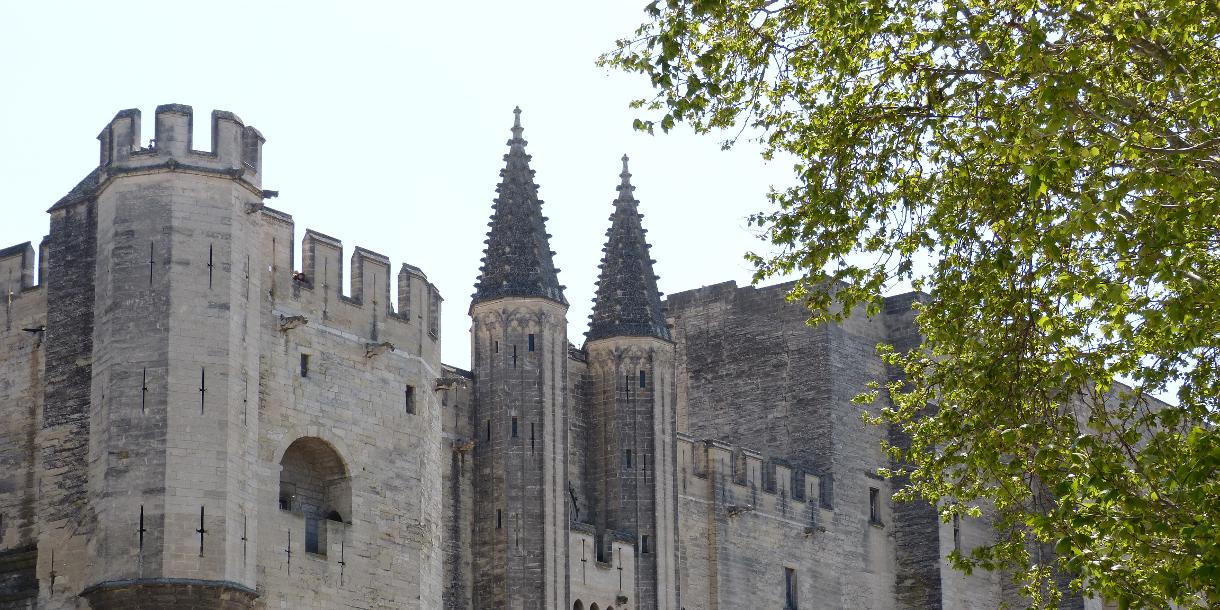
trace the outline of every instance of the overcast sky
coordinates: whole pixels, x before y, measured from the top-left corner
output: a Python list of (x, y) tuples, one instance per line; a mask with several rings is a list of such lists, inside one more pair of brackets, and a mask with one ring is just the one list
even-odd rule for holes
[(268, 204), (295, 217), (298, 241), (307, 227), (344, 240), (346, 259), (357, 245), (422, 268), (444, 295), (444, 361), (465, 368), (469, 363), (468, 308), (515, 105), (520, 106), (561, 281), (567, 286), (571, 342), (582, 344), (622, 155), (628, 153), (663, 292), (671, 293), (729, 280), (747, 285), (751, 270), (741, 255), (762, 246), (744, 220), (749, 213), (765, 209), (768, 186), (784, 186), (791, 169), (784, 163), (765, 165), (753, 143), (721, 152), (717, 137), (680, 133), (652, 136), (632, 131), (629, 100), (650, 94), (646, 79), (596, 68), (595, 59), (644, 20), (643, 2), (496, 2), (424, 3), (210, 2), (109, 3), (7, 2), (0, 4), (0, 134), (0, 247), (40, 239), (49, 230), (46, 210), (94, 167), (98, 157), (96, 135), (118, 109), (142, 109), (145, 139), (152, 134), (153, 109), (163, 103), (185, 103), (195, 108), (195, 148), (207, 148), (211, 110), (231, 110), (266, 136), (264, 187), (281, 193)]

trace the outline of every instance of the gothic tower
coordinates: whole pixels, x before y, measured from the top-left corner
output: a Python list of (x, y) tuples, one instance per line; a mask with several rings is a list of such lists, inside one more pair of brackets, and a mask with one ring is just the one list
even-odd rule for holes
[(567, 399), (567, 302), (558, 281), (539, 200), (520, 125), (520, 109), (514, 109), (515, 119), (492, 215), (482, 267), (470, 309), (473, 372), (475, 379), (474, 429), (476, 434), (474, 483), (476, 497), (473, 530), (474, 607), (522, 610), (566, 607), (567, 587), (566, 513)]
[(674, 346), (663, 314), (649, 250), (628, 169), (625, 157), (604, 253), (585, 346), (589, 375), (590, 453), (587, 487), (597, 531), (597, 558), (603, 562), (615, 533), (634, 539), (636, 572), (633, 608), (641, 610), (676, 610), (680, 607), (677, 574), (676, 506), (674, 429), (676, 400)]
[(48, 313), (46, 411), (40, 440), (43, 449), (42, 513), (47, 519), (39, 541), (40, 580), (46, 581), (40, 607), (76, 607), (67, 592), (80, 592), (93, 609), (127, 608), (142, 604), (208, 608), (250, 607), (256, 594), (254, 559), (244, 541), (255, 539), (255, 480), (258, 382), (249, 373), (258, 370), (259, 302), (260, 294), (256, 240), (261, 202), (261, 135), (231, 113), (216, 111), (211, 116), (212, 151), (192, 149), (192, 108), (176, 104), (157, 107), (154, 141), (141, 147), (139, 110), (121, 111), (101, 133), (100, 165), (52, 210)]

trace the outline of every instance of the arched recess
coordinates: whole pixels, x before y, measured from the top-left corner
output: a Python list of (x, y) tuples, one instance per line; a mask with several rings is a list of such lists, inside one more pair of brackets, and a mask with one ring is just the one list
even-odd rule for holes
[(331, 444), (317, 437), (304, 437), (296, 439), (287, 449), (281, 460), (279, 495), (280, 509), (303, 515), (305, 522), (305, 545), (308, 552), (326, 554), (325, 521), (350, 522), (352, 515), (352, 499), (351, 480), (347, 466), (338, 452)]
[(590, 610), (599, 610), (599, 607), (597, 603), (592, 603), (590, 607)]
[(583, 602), (579, 599), (574, 602), (572, 610), (584, 610)]

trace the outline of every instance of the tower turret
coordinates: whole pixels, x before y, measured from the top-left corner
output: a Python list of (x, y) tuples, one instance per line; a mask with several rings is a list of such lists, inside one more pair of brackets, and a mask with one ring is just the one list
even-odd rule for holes
[(632, 599), (632, 608), (675, 610), (680, 607), (677, 576), (676, 509), (674, 428), (676, 403), (674, 346), (663, 314), (649, 250), (628, 169), (628, 158), (624, 155), (620, 182), (609, 229), (585, 348), (588, 365), (589, 466), (585, 485), (597, 534), (596, 552), (602, 561), (616, 536), (633, 539), (636, 553), (634, 591), (626, 592)]
[(473, 428), (476, 432), (474, 483), (476, 498), (473, 531), (473, 606), (479, 608), (558, 608), (567, 607), (567, 507), (565, 486), (567, 479), (567, 303), (554, 266), (537, 191), (522, 135), (519, 109), (514, 110), (515, 119), (488, 234), (486, 253), (470, 309), (472, 320), (472, 367), (476, 381)]
[(52, 247), (48, 307), (47, 402), (56, 406), (44, 437), (73, 439), (45, 453), (41, 512), (51, 525), (40, 534), (39, 555), (46, 556), (39, 579), (47, 584), (39, 607), (56, 608), (67, 591), (80, 594), (95, 610), (136, 607), (141, 602), (212, 608), (251, 608), (257, 595), (254, 543), (257, 539), (258, 378), (250, 375), (259, 368), (260, 309), (259, 250), (261, 191), (261, 135), (228, 111), (212, 113), (212, 150), (194, 150), (191, 139), (193, 116), (190, 106), (171, 104), (156, 108), (154, 141), (141, 147), (139, 110), (122, 111), (101, 131), (99, 167), (50, 210)]

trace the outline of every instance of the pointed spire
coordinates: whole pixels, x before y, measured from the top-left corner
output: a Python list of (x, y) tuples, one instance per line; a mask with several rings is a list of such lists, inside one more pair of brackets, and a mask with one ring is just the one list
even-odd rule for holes
[(508, 141), (509, 151), (504, 157), (505, 167), (500, 173), (501, 181), (497, 188), (498, 196), (494, 201), (481, 271), (473, 298), (474, 303), (505, 297), (542, 297), (567, 305), (554, 265), (541, 207), (529, 162), (531, 158), (526, 152), (519, 107), (514, 109), (513, 137)]
[(635, 188), (630, 181), (631, 174), (628, 170), (628, 157), (624, 154), (621, 179), (605, 247), (589, 331), (586, 335), (587, 341), (616, 336), (645, 336), (672, 340), (662, 312), (661, 303), (651, 258), (636, 200), (633, 195)]

